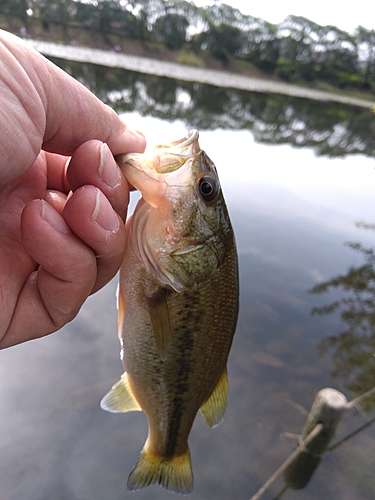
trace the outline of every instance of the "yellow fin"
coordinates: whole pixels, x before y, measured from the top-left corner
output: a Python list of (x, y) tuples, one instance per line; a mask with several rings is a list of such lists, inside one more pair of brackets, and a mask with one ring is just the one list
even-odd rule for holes
[(153, 298), (148, 299), (149, 312), (152, 325), (157, 346), (161, 359), (163, 360), (167, 357), (167, 352), (170, 342), (170, 319), (167, 301), (167, 293), (169, 293), (168, 289), (164, 289)]
[(142, 411), (142, 410), (133, 393), (129, 384), (128, 376), (127, 376), (126, 371), (121, 377), (121, 378), (104, 397), (101, 401), (100, 405), (102, 409), (112, 412)]
[(208, 425), (213, 426), (218, 424), (222, 419), (225, 412), (227, 406), (228, 396), (228, 381), (227, 368), (225, 368), (215, 388), (210, 396), (206, 401), (201, 407), (200, 410), (204, 417)]
[(170, 491), (177, 493), (184, 494), (190, 493), (193, 487), (193, 477), (190, 458), (190, 452), (188, 448), (185, 454), (168, 459), (154, 455), (147, 450), (147, 443), (142, 451), (137, 463), (129, 476), (127, 485), (129, 490), (136, 490), (154, 484), (159, 484)]

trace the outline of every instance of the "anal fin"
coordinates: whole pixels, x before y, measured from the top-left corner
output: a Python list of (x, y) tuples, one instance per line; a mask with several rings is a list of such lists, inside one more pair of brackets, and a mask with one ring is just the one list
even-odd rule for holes
[(121, 378), (104, 397), (101, 401), (100, 405), (103, 410), (114, 412), (143, 411), (139, 404), (134, 395), (130, 386), (126, 371), (121, 377)]
[(200, 410), (204, 418), (208, 425), (213, 426), (218, 424), (222, 419), (224, 415), (227, 405), (228, 397), (228, 381), (227, 368), (225, 368), (218, 382), (211, 395), (201, 407)]

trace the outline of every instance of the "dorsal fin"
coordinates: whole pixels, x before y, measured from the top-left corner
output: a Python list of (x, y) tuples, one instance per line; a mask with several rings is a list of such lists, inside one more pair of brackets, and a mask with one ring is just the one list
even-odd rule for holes
[(161, 359), (165, 360), (170, 342), (170, 318), (167, 300), (167, 295), (169, 294), (169, 290), (163, 289), (157, 295), (147, 300), (151, 322), (152, 324), (156, 343)]
[(139, 404), (134, 395), (130, 386), (126, 371), (121, 377), (121, 378), (104, 397), (101, 401), (100, 405), (103, 410), (114, 412), (143, 411)]
[(206, 401), (201, 407), (200, 410), (206, 421), (208, 425), (213, 426), (218, 424), (222, 419), (225, 412), (227, 406), (228, 396), (228, 383), (227, 368), (225, 368), (215, 388), (208, 399)]

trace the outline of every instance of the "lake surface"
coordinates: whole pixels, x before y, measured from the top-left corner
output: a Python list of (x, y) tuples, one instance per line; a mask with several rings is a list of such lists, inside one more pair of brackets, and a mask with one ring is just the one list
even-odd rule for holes
[[(239, 322), (229, 360), (230, 400), (223, 423), (211, 430), (198, 414), (189, 439), (195, 480), (191, 500), (249, 499), (294, 450), (317, 391), (331, 386), (352, 399), (375, 385), (374, 276), (373, 253), (375, 234), (371, 225), (375, 222), (374, 115), (362, 109), (280, 96), (217, 89), (213, 87), (57, 61), (150, 138), (165, 141), (182, 137), (187, 128), (199, 128), (201, 145), (216, 164), (235, 231), (239, 253), (241, 293)], [(99, 401), (122, 373), (117, 335), (116, 280), (88, 300), (75, 320), (54, 335), (0, 352), (0, 464), (0, 500), (146, 500), (171, 499), (176, 496), (157, 486), (131, 493), (127, 492), (126, 481), (147, 436), (146, 418), (142, 413), (112, 414), (100, 410)], [(286, 489), (281, 498), (293, 500), (372, 500), (375, 496), (375, 427), (371, 425), (326, 455), (304, 490)], [(374, 400), (369, 400), (360, 411), (353, 409), (345, 413), (332, 444), (349, 435), (374, 417)], [(274, 500), (286, 484), (282, 477), (261, 498)]]

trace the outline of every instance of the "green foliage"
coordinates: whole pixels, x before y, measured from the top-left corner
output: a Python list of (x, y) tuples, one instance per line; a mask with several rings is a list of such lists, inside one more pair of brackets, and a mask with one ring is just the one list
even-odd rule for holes
[(145, 33), (147, 30), (142, 20), (136, 16), (130, 11), (122, 7), (121, 3), (113, 1), (102, 0), (98, 5), (76, 2), (76, 10), (72, 21), (74, 25), (81, 26), (86, 29), (89, 29), (105, 35), (114, 34), (125, 34), (129, 38), (141, 40), (145, 38)]
[(202, 33), (196, 38), (196, 42), (200, 47), (201, 49), (208, 50), (212, 56), (226, 63), (230, 56), (234, 56), (240, 54), (242, 46), (242, 33), (240, 29), (221, 22), (217, 27), (213, 23), (208, 30)]
[(20, 18), (25, 25), (27, 22), (27, 11), (28, 7), (27, 0), (0, 0), (0, 13), (9, 15)]
[(197, 67), (204, 67), (204, 61), (194, 52), (188, 49), (184, 48), (179, 52), (179, 53), (177, 57), (177, 63), (189, 65)]
[(189, 23), (185, 17), (174, 13), (167, 13), (156, 20), (153, 27), (153, 32), (163, 41), (167, 48), (174, 50), (180, 50), (186, 41), (186, 33)]
[(375, 91), (375, 31), (359, 27), (353, 36), (334, 26), (321, 26), (301, 16), (288, 16), (282, 23), (275, 25), (249, 15), (242, 14), (239, 10), (218, 1), (209, 7), (199, 8), (186, 0), (98, 0), (92, 3), (76, 0), (0, 0), (0, 13), (19, 18), (26, 27), (31, 8), (33, 19), (41, 22), (46, 29), (57, 23), (64, 27), (65, 32), (72, 26), (98, 32), (106, 41), (111, 34), (128, 39), (162, 43), (169, 49), (178, 50), (186, 46), (191, 53), (199, 51), (211, 55), (225, 64), (234, 57), (250, 61), (263, 71), (274, 73), (286, 81), (313, 83), (323, 81), (340, 88)]

